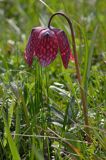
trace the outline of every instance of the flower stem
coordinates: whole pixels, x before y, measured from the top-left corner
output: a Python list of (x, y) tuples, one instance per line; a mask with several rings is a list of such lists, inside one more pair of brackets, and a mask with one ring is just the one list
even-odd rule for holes
[(58, 12), (54, 14), (50, 17), (48, 24), (48, 26), (51, 30), (50, 25), (51, 21), (53, 17), (57, 15), (61, 15), (61, 16), (65, 17), (70, 27), (72, 38), (72, 43), (74, 55), (75, 60), (75, 64), (77, 76), (80, 88), (80, 91), (83, 108), (84, 120), (85, 125), (86, 139), (88, 142), (89, 143), (91, 142), (89, 130), (88, 125), (89, 127), (88, 116), (88, 112), (87, 107), (86, 96), (85, 92), (83, 88), (81, 77), (79, 65), (78, 60), (78, 56), (76, 50), (76, 48), (75, 37), (73, 28), (72, 23), (68, 17), (63, 13)]

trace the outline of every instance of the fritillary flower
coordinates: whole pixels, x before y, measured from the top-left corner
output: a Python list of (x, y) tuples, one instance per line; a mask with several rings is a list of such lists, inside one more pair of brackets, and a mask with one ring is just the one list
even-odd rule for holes
[[(48, 28), (41, 27), (37, 27), (33, 29), (29, 38), (28, 43), (25, 50), (25, 54), (24, 54), (26, 62), (31, 66), (33, 61), (33, 57), (37, 57), (39, 61), (42, 66), (46, 66), (50, 64), (56, 58), (58, 51), (59, 48), (63, 64), (66, 69), (68, 66), (69, 60), (74, 60), (74, 58), (75, 56), (75, 65), (78, 81), (79, 82), (81, 98), (83, 107), (84, 121), (85, 126), (86, 138), (88, 142), (88, 144), (92, 142), (90, 136), (89, 128), (88, 113), (86, 100), (86, 96), (85, 92), (83, 88), (81, 75), (80, 73), (80, 69), (78, 61), (78, 56), (76, 50), (75, 36), (72, 22), (64, 13), (56, 12), (58, 13), (54, 13), (50, 18), (48, 24)], [(59, 29), (53, 28), (51, 28), (51, 25), (50, 25), (53, 18), (54, 17), (59, 15), (64, 17), (68, 23), (70, 28), (71, 34), (74, 57), (73, 56), (71, 50), (70, 51), (70, 46), (66, 35), (65, 32)], [(77, 153), (79, 154), (78, 151)]]
[(65, 32), (59, 29), (53, 28), (52, 29), (48, 28), (40, 27), (35, 27), (37, 28), (33, 28), (27, 44), (25, 51), (25, 59), (27, 63), (31, 66), (33, 61), (33, 57), (37, 57), (39, 61), (42, 66), (46, 66), (53, 62), (57, 55), (58, 51), (59, 48), (63, 64), (66, 69), (68, 67), (69, 59), (74, 60), (74, 58), (70, 49), (70, 46), (66, 35)]

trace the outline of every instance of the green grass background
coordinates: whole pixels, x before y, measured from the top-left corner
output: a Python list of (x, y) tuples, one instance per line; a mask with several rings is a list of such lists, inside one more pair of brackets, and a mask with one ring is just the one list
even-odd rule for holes
[[(79, 159), (90, 160), (106, 160), (106, 112), (106, 55), (106, 0), (26, 0), (0, 0), (0, 160), (8, 160), (12, 159), (17, 160), (21, 159), (24, 160), (42, 160), (47, 159), (66, 160), (70, 159), (75, 160)], [(83, 85), (87, 95), (87, 102), (89, 121), (89, 126), (91, 135), (92, 143), (88, 144), (85, 140), (84, 123), (79, 87), (76, 77), (76, 72), (74, 63), (70, 62), (67, 70), (63, 67), (60, 55), (59, 53), (55, 61), (45, 68), (41, 67), (35, 58), (31, 68), (30, 69), (24, 60), (24, 50), (26, 46), (28, 38), (32, 28), (38, 26), (47, 26), (50, 16), (54, 13), (59, 11), (64, 13), (72, 20), (75, 32), (76, 42), (81, 74), (83, 82)], [(63, 17), (55, 17), (52, 22), (53, 27), (62, 29), (66, 32), (69, 39), (71, 48), (72, 48), (72, 41), (69, 26)]]

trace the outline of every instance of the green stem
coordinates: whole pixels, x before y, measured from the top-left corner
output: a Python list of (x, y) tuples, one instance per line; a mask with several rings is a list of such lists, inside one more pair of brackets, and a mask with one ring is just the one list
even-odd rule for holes
[(68, 17), (64, 14), (59, 12), (58, 12), (54, 14), (50, 17), (49, 21), (48, 26), (51, 30), (50, 25), (51, 21), (53, 17), (57, 15), (61, 15), (61, 16), (65, 17), (70, 27), (72, 39), (72, 43), (73, 49), (75, 60), (75, 64), (77, 76), (80, 88), (80, 92), (82, 101), (83, 109), (84, 118), (85, 126), (85, 130), (87, 134), (86, 138), (87, 138), (88, 143), (91, 142), (89, 130), (88, 125), (89, 127), (88, 117), (88, 113), (87, 106), (86, 97), (83, 87), (81, 78), (79, 65), (78, 60), (78, 56), (76, 50), (76, 48), (75, 37), (73, 28), (72, 23)]

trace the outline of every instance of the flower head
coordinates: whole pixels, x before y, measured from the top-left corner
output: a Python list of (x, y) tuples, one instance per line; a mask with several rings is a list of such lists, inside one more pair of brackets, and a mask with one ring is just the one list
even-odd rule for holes
[(27, 44), (25, 51), (25, 59), (27, 63), (31, 66), (32, 65), (33, 57), (37, 57), (39, 61), (42, 66), (46, 66), (50, 64), (56, 57), (58, 52), (58, 47), (60, 50), (61, 56), (63, 63), (63, 64), (66, 69), (68, 67), (69, 59), (74, 60), (74, 58), (71, 52), (68, 40), (66, 35), (65, 32), (59, 29), (53, 28), (52, 29), (40, 27), (35, 27), (37, 28), (33, 28)]

